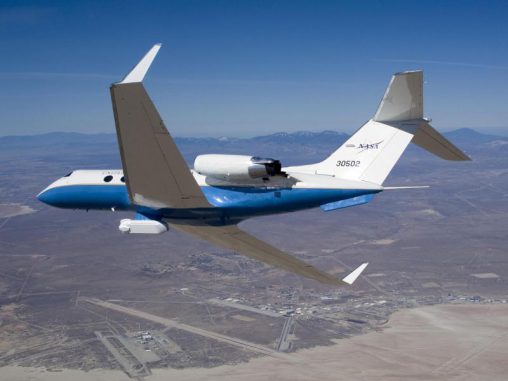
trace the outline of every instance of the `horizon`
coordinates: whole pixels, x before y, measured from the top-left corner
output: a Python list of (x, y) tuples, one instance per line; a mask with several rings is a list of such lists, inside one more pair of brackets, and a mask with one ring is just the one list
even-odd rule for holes
[[(225, 135), (211, 136), (193, 136), (171, 135), (176, 139), (213, 139), (217, 140), (224, 139), (244, 139), (246, 140), (261, 137), (284, 134), (294, 135), (303, 133), (320, 134), (328, 132), (339, 134), (345, 134), (351, 137), (352, 133), (344, 130), (323, 130), (319, 131), (307, 130), (299, 130), (297, 131), (277, 131), (270, 133), (248, 136), (229, 136)], [(14, 138), (33, 137), (49, 135), (56, 135), (60, 134), (93, 136), (104, 135), (116, 136), (116, 132), (91, 132), (69, 131), (50, 131), (46, 132), (29, 134), (9, 135), (0, 135), (0, 139), (5, 138)], [(480, 131), (474, 128), (464, 127), (446, 130), (441, 130), (442, 133), (447, 134), (453, 133), (459, 131), (471, 131), (478, 134), (502, 138), (508, 138), (508, 133), (503, 135), (504, 134), (489, 133), (485, 131)]]

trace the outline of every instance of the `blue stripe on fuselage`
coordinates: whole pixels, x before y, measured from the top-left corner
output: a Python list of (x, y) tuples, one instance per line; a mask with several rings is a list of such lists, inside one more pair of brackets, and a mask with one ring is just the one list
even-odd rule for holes
[(215, 187), (207, 186), (201, 188), (209, 202), (214, 206), (228, 209), (249, 211), (254, 214), (290, 211), (311, 208), (334, 201), (337, 201), (365, 194), (374, 193), (378, 193), (368, 190), (315, 189), (291, 188), (257, 188), (235, 187)]
[(114, 208), (122, 210), (136, 209), (131, 206), (126, 186), (124, 185), (68, 185), (48, 189), (37, 196), (39, 200), (49, 205), (62, 208), (77, 209), (109, 209)]
[(131, 210), (166, 218), (241, 218), (250, 216), (293, 211), (305, 209), (366, 194), (378, 193), (378, 191), (366, 190), (316, 189), (290, 188), (258, 188), (236, 187), (219, 187), (205, 186), (201, 188), (207, 199), (216, 208), (190, 209), (170, 209), (152, 210), (148, 208), (136, 206), (130, 203), (126, 186), (122, 185), (68, 185), (49, 189), (38, 196), (39, 200), (53, 206), (74, 209), (102, 209)]

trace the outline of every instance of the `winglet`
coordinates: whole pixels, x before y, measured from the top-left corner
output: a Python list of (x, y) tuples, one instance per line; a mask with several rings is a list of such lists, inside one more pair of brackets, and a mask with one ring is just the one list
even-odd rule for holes
[(161, 42), (153, 46), (138, 63), (124, 78), (119, 84), (142, 82), (145, 75), (152, 63), (158, 52), (161, 47)]
[(342, 281), (350, 285), (352, 285), (355, 281), (361, 274), (367, 266), (369, 264), (367, 263), (363, 263), (348, 275), (344, 278), (343, 277)]

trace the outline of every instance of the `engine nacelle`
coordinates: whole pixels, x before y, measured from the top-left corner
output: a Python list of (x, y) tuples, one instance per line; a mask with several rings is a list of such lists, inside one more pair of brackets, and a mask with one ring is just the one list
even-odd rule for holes
[(119, 230), (124, 233), (135, 234), (160, 234), (168, 231), (167, 227), (164, 223), (154, 220), (142, 220), (122, 219), (119, 226)]
[(285, 176), (285, 173), (281, 171), (281, 165), (280, 161), (269, 158), (264, 158), (241, 155), (206, 154), (197, 156), (194, 163), (194, 170), (203, 175), (223, 180), (244, 180), (274, 176), (279, 175)]

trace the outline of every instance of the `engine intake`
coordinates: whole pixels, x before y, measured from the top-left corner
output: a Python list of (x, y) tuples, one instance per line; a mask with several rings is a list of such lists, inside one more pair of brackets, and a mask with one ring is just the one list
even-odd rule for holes
[(241, 155), (230, 155), (208, 154), (206, 155), (200, 155), (195, 159), (194, 166), (195, 171), (203, 175), (223, 180), (244, 180), (269, 177), (274, 176), (287, 176), (282, 170), (281, 162), (276, 159), (256, 157)]

